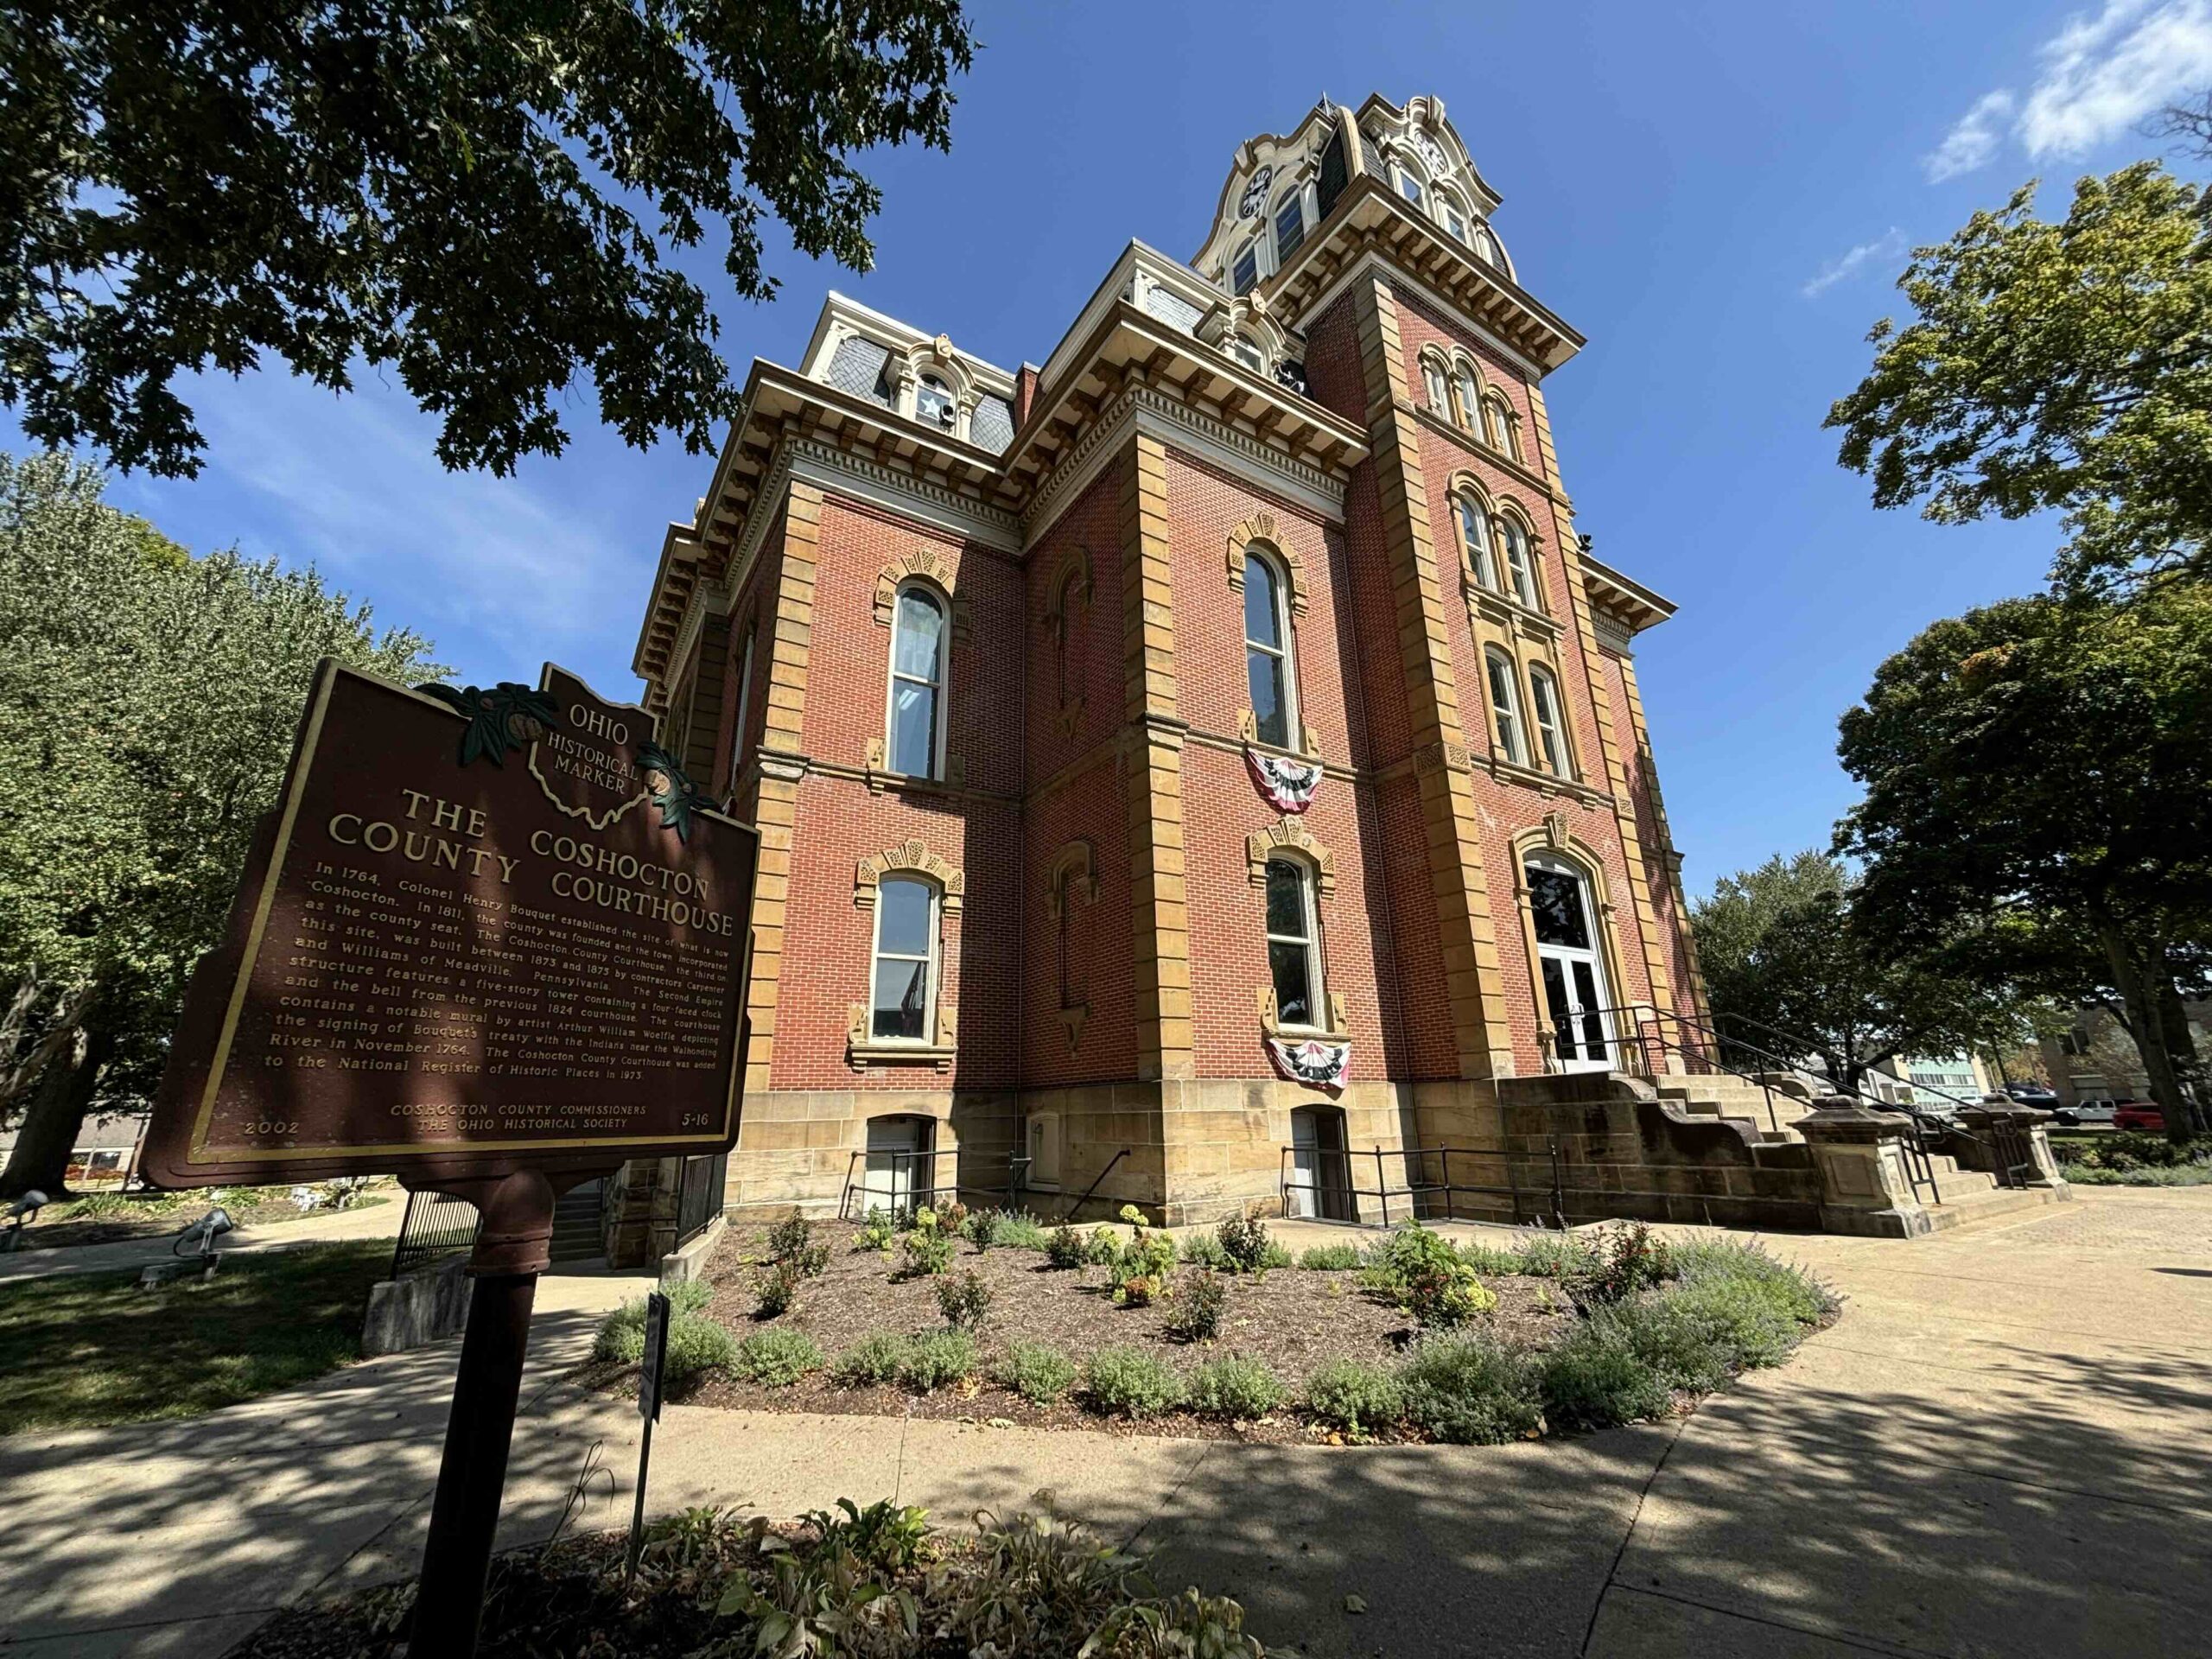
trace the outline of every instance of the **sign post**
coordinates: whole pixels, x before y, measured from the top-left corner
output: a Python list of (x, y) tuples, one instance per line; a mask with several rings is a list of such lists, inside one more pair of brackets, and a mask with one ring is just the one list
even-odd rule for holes
[(556, 1196), (630, 1160), (724, 1153), (736, 1141), (746, 1044), (742, 1007), (758, 835), (700, 798), (644, 709), (604, 702), (573, 676), (549, 664), (538, 686), (406, 689), (326, 661), (319, 667), (279, 808), (263, 823), (222, 944), (196, 968), (150, 1124), (143, 1169), (164, 1186), (284, 1184), (366, 1173), (396, 1173), (406, 1186), (468, 1197), (481, 1217), (468, 1271), (474, 1281), (410, 1645), (415, 1659), (474, 1653), (538, 1275), (547, 1266)]
[(660, 1414), (662, 1376), (671, 1306), (668, 1296), (656, 1291), (648, 1296), (640, 1366), (639, 1409), (642, 1422), (640, 1456), (631, 1531), (626, 1559), (625, 1590), (626, 1593), (638, 1566), (641, 1543), (652, 1429)]

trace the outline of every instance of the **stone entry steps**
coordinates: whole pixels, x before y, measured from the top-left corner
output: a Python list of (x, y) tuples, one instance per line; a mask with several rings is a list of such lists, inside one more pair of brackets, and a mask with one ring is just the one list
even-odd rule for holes
[(594, 1180), (570, 1190), (557, 1199), (550, 1256), (556, 1262), (595, 1260), (604, 1257), (605, 1249), (601, 1226), (601, 1183)]
[(1997, 1186), (1994, 1177), (1985, 1172), (1961, 1168), (1953, 1158), (1943, 1154), (1930, 1154), (1929, 1164), (1942, 1200), (1940, 1204), (1929, 1202), (1923, 1194), (1921, 1198), (1936, 1231), (1945, 1230), (1971, 1223), (2058, 1203), (2058, 1190), (2048, 1187), (2007, 1188)]
[(1767, 1090), (1750, 1080), (1725, 1076), (1700, 1076), (1656, 1080), (1655, 1086), (1660, 1098), (1693, 1115), (1748, 1120), (1763, 1140), (1795, 1141), (1799, 1139), (1789, 1126), (1810, 1109), (1810, 1102), (1776, 1090), (1772, 1096), (1774, 1127), (1770, 1128)]

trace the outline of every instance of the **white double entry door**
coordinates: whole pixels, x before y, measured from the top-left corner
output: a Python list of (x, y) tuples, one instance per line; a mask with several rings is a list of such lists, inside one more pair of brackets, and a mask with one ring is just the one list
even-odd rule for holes
[(1604, 1071), (1615, 1065), (1616, 1015), (1610, 996), (1587, 879), (1572, 864), (1541, 855), (1533, 855), (1526, 865), (1544, 1007), (1541, 1012), (1550, 1035), (1556, 1067), (1565, 1071)]

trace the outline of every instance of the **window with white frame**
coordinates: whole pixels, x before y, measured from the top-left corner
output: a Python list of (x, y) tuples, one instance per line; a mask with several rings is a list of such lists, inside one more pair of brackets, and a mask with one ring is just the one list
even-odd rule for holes
[(1471, 494), (1461, 494), (1457, 500), (1457, 512), (1468, 567), (1478, 585), (1495, 591), (1497, 585), (1489, 517), (1482, 502)]
[(1455, 239), (1464, 244), (1469, 243), (1470, 235), (1468, 220), (1456, 199), (1440, 189), (1435, 194), (1438, 214), (1447, 231)]
[(1506, 268), (1501, 248), (1495, 236), (1486, 226), (1478, 225), (1475, 228), (1473, 244), (1477, 252), (1490, 264), (1501, 271)]
[(1240, 296), (1255, 287), (1260, 276), (1260, 240), (1255, 237), (1238, 253), (1232, 265), (1231, 286), (1233, 294)]
[(1481, 406), (1480, 430), (1484, 442), (1492, 448), (1502, 450), (1504, 446), (1503, 423), (1498, 407), (1495, 399), (1485, 397)]
[(1266, 867), (1266, 940), (1278, 1022), (1286, 1027), (1319, 1028), (1322, 1025), (1323, 966), (1312, 871), (1303, 861), (1286, 855), (1270, 859)]
[(1451, 399), (1444, 369), (1435, 358), (1426, 357), (1421, 361), (1427, 399), (1429, 408), (1447, 420), (1452, 418)]
[(1248, 550), (1244, 572), (1244, 619), (1249, 687), (1258, 741), (1277, 747), (1292, 748), (1295, 729), (1294, 680), (1285, 588), (1280, 567), (1267, 554)]
[(924, 373), (918, 379), (915, 397), (915, 415), (919, 421), (950, 429), (955, 425), (956, 406), (953, 396), (947, 384), (937, 375)]
[(1562, 717), (1562, 708), (1556, 680), (1548, 669), (1533, 664), (1529, 671), (1531, 710), (1544, 769), (1561, 778), (1572, 777), (1572, 766)]
[(1497, 747), (1504, 758), (1518, 766), (1528, 764), (1518, 699), (1516, 690), (1514, 666), (1503, 652), (1489, 648), (1484, 653), (1487, 676), (1497, 731)]
[(1305, 229), (1301, 190), (1294, 186), (1276, 207), (1274, 221), (1276, 264), (1279, 270), (1305, 239)]
[(934, 1039), (938, 966), (938, 895), (933, 885), (918, 879), (887, 876), (878, 884), (873, 963), (871, 1034), (878, 1041), (928, 1043)]
[(943, 732), (942, 710), (946, 614), (943, 602), (931, 588), (912, 582), (899, 589), (893, 619), (888, 713), (887, 765), (892, 772), (924, 779), (938, 777)]
[(1540, 608), (1534, 574), (1533, 557), (1525, 529), (1516, 520), (1508, 517), (1503, 520), (1503, 534), (1508, 576), (1514, 599), (1532, 610)]
[(1416, 207), (1424, 207), (1426, 202), (1426, 178), (1416, 164), (1402, 161), (1397, 167), (1397, 177), (1400, 192), (1408, 201)]
[(1241, 334), (1233, 334), (1230, 339), (1230, 353), (1241, 363), (1255, 372), (1265, 372), (1265, 357), (1258, 346), (1249, 336)]
[(1459, 423), (1467, 429), (1475, 430), (1481, 417), (1482, 398), (1479, 379), (1472, 365), (1463, 360), (1458, 365), (1455, 376), (1459, 402)]

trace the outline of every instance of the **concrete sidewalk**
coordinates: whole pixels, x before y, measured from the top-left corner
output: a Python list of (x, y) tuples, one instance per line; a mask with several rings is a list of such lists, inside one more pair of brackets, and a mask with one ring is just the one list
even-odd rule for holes
[[(1828, 1274), (1852, 1300), (1842, 1325), (1681, 1422), (1507, 1448), (1268, 1446), (1033, 1432), (933, 1421), (669, 1409), (656, 1436), (652, 1510), (711, 1501), (784, 1516), (846, 1496), (923, 1503), (949, 1525), (1049, 1490), (1061, 1511), (1160, 1548), (1160, 1580), (1238, 1595), (1261, 1637), (1308, 1655), (1785, 1656), (2105, 1656), (2198, 1651), (2212, 1619), (2212, 1191), (2083, 1190), (2081, 1203), (1912, 1243), (1791, 1236), (1774, 1248)], [(216, 1654), (279, 1605), (416, 1569), (455, 1350), (448, 1344), (356, 1367), (312, 1387), (184, 1424), (0, 1440), (0, 1479), (16, 1528), (0, 1535), (1, 1652), (29, 1656)], [(587, 1346), (599, 1312), (640, 1285), (605, 1274), (545, 1281), (511, 1481), (506, 1537), (542, 1537), (593, 1446), (607, 1470), (580, 1525), (626, 1522), (638, 1432), (632, 1409), (556, 1381)]]
[[(398, 1192), (384, 1203), (242, 1226), (222, 1236), (217, 1247), (225, 1255), (321, 1243), (380, 1238), (396, 1241), (406, 1211), (406, 1193)], [(183, 1217), (173, 1233), (104, 1243), (0, 1251), (0, 1282), (72, 1273), (124, 1271), (172, 1259), (175, 1235), (199, 1215)]]

